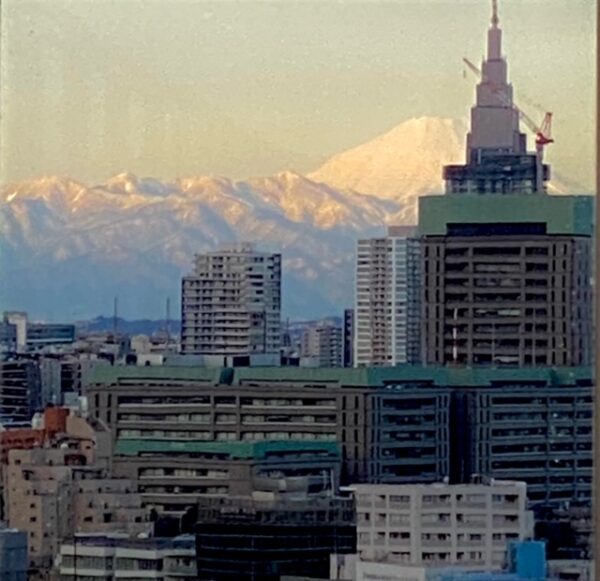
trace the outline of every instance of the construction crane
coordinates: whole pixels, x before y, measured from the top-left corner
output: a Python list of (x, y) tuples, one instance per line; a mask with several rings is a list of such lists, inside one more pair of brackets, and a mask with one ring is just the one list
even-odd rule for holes
[[(500, 87), (495, 88), (492, 84), (492, 89), (506, 105), (511, 106), (518, 114), (520, 119), (536, 136), (535, 142), (537, 151), (541, 159), (543, 156), (543, 151), (545, 146), (555, 141), (551, 136), (552, 116), (552, 112), (546, 112), (542, 123), (540, 126), (530, 117), (509, 99), (508, 95), (502, 91)], [(463, 61), (472, 72), (481, 78), (482, 74), (478, 67), (472, 63), (469, 59), (463, 57)]]

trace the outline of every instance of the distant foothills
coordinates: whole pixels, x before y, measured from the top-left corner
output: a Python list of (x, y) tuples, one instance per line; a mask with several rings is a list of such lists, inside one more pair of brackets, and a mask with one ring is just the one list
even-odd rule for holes
[[(89, 320), (74, 322), (78, 332), (87, 334), (112, 332), (116, 330), (119, 333), (130, 336), (141, 335), (151, 336), (164, 334), (167, 330), (174, 336), (179, 335), (181, 322), (177, 319), (169, 320), (163, 319), (155, 320), (149, 319), (129, 320), (119, 317), (115, 318), (110, 316), (99, 316)], [(302, 321), (294, 320), (283, 322), (283, 326), (294, 336), (300, 333), (307, 328), (320, 323), (340, 326), (342, 322), (341, 317), (331, 316), (323, 319)]]

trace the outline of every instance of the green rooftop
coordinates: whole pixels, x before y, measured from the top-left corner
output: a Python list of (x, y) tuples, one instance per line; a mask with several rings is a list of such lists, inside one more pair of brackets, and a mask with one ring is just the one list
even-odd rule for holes
[(127, 366), (97, 365), (91, 369), (88, 379), (89, 383), (116, 383), (120, 380), (135, 379), (162, 380), (166, 379), (200, 381), (213, 384), (227, 383), (226, 378), (221, 376), (228, 373), (227, 368), (191, 366)]
[(288, 440), (284, 441), (214, 441), (180, 440), (138, 439), (120, 438), (116, 441), (115, 454), (127, 456), (138, 456), (143, 453), (159, 453), (170, 454), (179, 452), (183, 453), (212, 454), (219, 455), (231, 460), (238, 459), (246, 459), (265, 460), (268, 455), (286, 453), (325, 453), (334, 458), (339, 458), (340, 454), (338, 442), (313, 442)]
[(511, 195), (448, 194), (437, 196), (426, 196), (419, 198), (419, 235), (446, 235), (447, 223), (480, 224), (542, 222), (547, 224), (547, 233), (553, 235), (574, 235), (591, 236), (593, 224), (593, 196), (551, 195), (540, 194), (520, 195)]
[(395, 384), (420, 384), (441, 387), (483, 387), (501, 383), (545, 383), (551, 385), (573, 385), (581, 381), (590, 381), (593, 371), (590, 367), (532, 368), (455, 367), (402, 365), (394, 367), (354, 368), (303, 368), (293, 367), (217, 368), (205, 368), (189, 366), (155, 366), (147, 367), (125, 366), (102, 366), (95, 369), (90, 379), (90, 384), (117, 384), (122, 380), (154, 381), (179, 380), (226, 386), (247, 384), (290, 383), (306, 386), (327, 386), (379, 388)]

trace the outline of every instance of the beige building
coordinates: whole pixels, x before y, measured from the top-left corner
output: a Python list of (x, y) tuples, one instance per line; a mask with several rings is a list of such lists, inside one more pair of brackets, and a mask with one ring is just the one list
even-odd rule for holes
[(28, 450), (10, 450), (7, 465), (4, 472), (4, 496), (6, 519), (9, 526), (26, 532), (28, 537), (30, 565), (34, 573), (41, 574), (49, 568), (62, 540), (71, 536), (76, 532), (91, 532), (118, 531), (135, 534), (149, 531), (150, 527), (145, 511), (141, 507), (140, 497), (134, 492), (135, 486), (129, 480), (108, 478), (104, 470), (87, 464), (86, 455), (77, 447), (71, 448), (65, 441), (60, 448), (40, 448)]
[(512, 540), (522, 540), (532, 534), (533, 519), (526, 509), (526, 484), (521, 482), (492, 481), (486, 484), (377, 485), (363, 484), (355, 485), (357, 513), (357, 548), (360, 560), (366, 561), (435, 566), (458, 565), (467, 568), (501, 568), (506, 556), (507, 543)]
[(182, 279), (182, 310), (181, 353), (186, 354), (204, 354), (227, 355), (278, 354), (281, 342), (281, 255), (258, 252), (252, 244), (236, 244), (218, 251), (196, 255), (193, 273)]
[(321, 324), (310, 327), (303, 333), (301, 344), (301, 356), (315, 360), (319, 367), (342, 367), (342, 328), (329, 324)]

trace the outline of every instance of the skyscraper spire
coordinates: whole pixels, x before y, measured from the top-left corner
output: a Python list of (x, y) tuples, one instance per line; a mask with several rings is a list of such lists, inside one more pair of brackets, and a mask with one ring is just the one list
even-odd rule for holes
[(492, 15), (491, 22), (492, 26), (488, 33), (488, 60), (497, 60), (502, 58), (501, 53), (501, 40), (502, 34), (498, 24), (499, 24), (497, 0), (492, 0)]
[(493, 29), (498, 27), (499, 20), (498, 15), (498, 7), (497, 0), (492, 0), (492, 17), (491, 21)]

